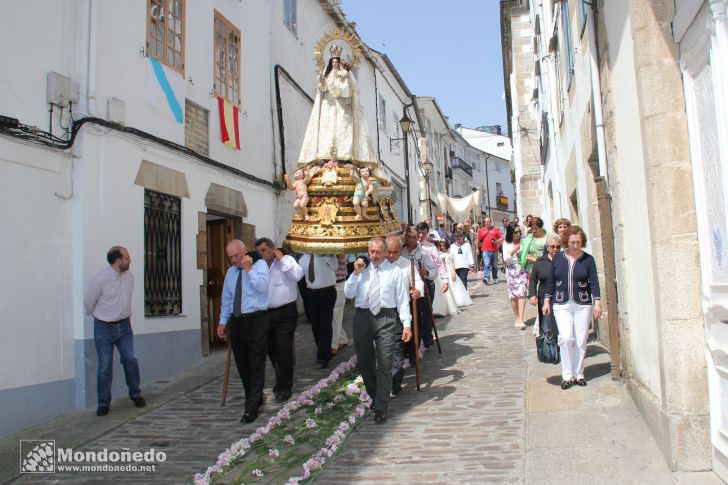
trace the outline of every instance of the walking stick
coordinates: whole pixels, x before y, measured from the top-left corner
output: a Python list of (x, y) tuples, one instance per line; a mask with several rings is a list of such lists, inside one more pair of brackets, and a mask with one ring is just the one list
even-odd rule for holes
[(225, 369), (222, 397), (221, 406), (225, 406), (228, 387), (229, 377), (231, 362), (231, 342), (229, 329), (227, 328), (230, 325), (226, 326), (227, 342), (227, 353)]
[(442, 354), (441, 346), (437, 330), (434, 316), (432, 308), (432, 304), (429, 297), (429, 292), (428, 285), (425, 283), (424, 285), (427, 303), (430, 316), (433, 325), (433, 329), (438, 349), (439, 354)]
[[(411, 296), (412, 302), (413, 334), (415, 357), (416, 387), (418, 392), (420, 389), (420, 375), (419, 354), (418, 350), (419, 344), (419, 335), (417, 315), (417, 302), (415, 298)], [(414, 258), (411, 261), (411, 288), (416, 288), (415, 283), (415, 273)]]

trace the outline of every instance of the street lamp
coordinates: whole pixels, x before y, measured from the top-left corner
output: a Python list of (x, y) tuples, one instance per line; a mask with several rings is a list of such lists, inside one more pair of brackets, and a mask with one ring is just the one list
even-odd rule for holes
[[(427, 217), (431, 225), (432, 224), (431, 209), (430, 196), (429, 175), (432, 173), (433, 165), (432, 163), (427, 157), (423, 163), (423, 166), (426, 188)], [(424, 156), (426, 157), (426, 153)]]
[(400, 126), (403, 134), (404, 148), (405, 174), (406, 188), (406, 198), (407, 220), (407, 224), (412, 224), (410, 193), (409, 161), (408, 158), (408, 142), (407, 138), (413, 122), (407, 117), (406, 110), (403, 116), (399, 121)]

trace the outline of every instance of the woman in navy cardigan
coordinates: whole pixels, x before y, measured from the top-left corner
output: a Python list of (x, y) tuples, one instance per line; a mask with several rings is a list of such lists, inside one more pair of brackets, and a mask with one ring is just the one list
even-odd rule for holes
[(586, 386), (584, 375), (584, 361), (587, 345), (587, 338), (591, 318), (599, 319), (602, 313), (600, 301), (600, 290), (594, 258), (582, 250), (586, 243), (586, 235), (579, 226), (570, 226), (566, 233), (567, 248), (554, 256), (552, 263), (553, 271), (548, 281), (543, 308), (543, 314), (551, 313), (553, 301), (553, 310), (559, 333), (558, 341), (560, 348), (562, 368), (562, 389), (567, 389), (576, 383), (580, 386)]

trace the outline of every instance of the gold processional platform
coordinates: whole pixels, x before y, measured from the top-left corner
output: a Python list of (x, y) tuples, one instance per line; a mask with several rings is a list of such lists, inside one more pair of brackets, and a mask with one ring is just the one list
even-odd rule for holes
[(308, 185), (308, 221), (296, 212), (286, 238), (283, 244), (288, 251), (301, 254), (345, 254), (367, 252), (369, 239), (376, 236), (386, 237), (392, 235), (402, 236), (402, 228), (397, 218), (395, 204), (391, 197), (392, 191), (391, 182), (373, 174), (369, 178), (377, 187), (377, 193), (367, 196), (368, 207), (361, 207), (362, 217), (358, 218), (354, 203), (354, 196), (357, 186), (356, 172), (360, 167), (355, 167), (349, 162), (339, 163), (321, 161), (319, 171), (312, 176)]

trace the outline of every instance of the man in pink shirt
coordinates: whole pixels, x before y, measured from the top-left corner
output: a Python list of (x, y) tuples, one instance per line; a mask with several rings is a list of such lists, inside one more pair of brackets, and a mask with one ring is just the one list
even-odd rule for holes
[(481, 245), (481, 249), (483, 258), (483, 281), (487, 286), (489, 283), (489, 275), (492, 275), (493, 283), (498, 283), (498, 278), (497, 257), (499, 248), (503, 242), (503, 238), (499, 229), (492, 226), (492, 219), (486, 216), (483, 227), (478, 232), (478, 240)]

